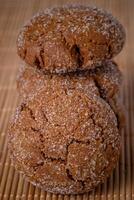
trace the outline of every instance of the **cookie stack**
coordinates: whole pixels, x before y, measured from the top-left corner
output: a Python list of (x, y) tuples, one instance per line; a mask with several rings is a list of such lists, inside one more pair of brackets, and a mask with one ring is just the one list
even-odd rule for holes
[(18, 37), (17, 46), (19, 56), (25, 61), (20, 68), (17, 83), (18, 91), (21, 98), (21, 101), (11, 122), (9, 127), (8, 134), (9, 138), (8, 143), (11, 159), (17, 169), (23, 173), (30, 181), (47, 191), (55, 193), (68, 194), (74, 194), (88, 192), (101, 183), (109, 176), (115, 167), (119, 157), (120, 149), (120, 130), (123, 126), (124, 122), (124, 115), (119, 98), (120, 94), (120, 88), (122, 81), (122, 75), (116, 63), (111, 59), (120, 52), (124, 44), (125, 38), (125, 33), (121, 24), (111, 15), (105, 11), (96, 7), (74, 6), (66, 6), (46, 10), (41, 12), (32, 18), (22, 29)]

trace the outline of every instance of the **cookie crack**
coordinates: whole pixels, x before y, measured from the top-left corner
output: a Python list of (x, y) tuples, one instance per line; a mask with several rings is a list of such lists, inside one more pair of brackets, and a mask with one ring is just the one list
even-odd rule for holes
[[(106, 100), (106, 97), (105, 96), (107, 96), (105, 95), (105, 91), (101, 88), (100, 84), (98, 83), (97, 78), (94, 76), (94, 81), (96, 88), (98, 88), (99, 95), (102, 99)], [(105, 96), (104, 96), (105, 95)]]
[(36, 170), (40, 167), (44, 165), (45, 161), (51, 162), (55, 162), (55, 161), (59, 163), (65, 164), (65, 160), (61, 158), (54, 158), (50, 156), (46, 156), (44, 152), (41, 151), (41, 154), (44, 160), (41, 160), (41, 161), (37, 163), (33, 166), (34, 172), (36, 172)]
[(32, 131), (37, 132), (38, 132), (40, 131), (41, 130), (34, 127), (30, 127)]
[(61, 32), (63, 31), (60, 31), (62, 42), (63, 40), (63, 45), (68, 49), (72, 58), (76, 60), (74, 61), (78, 64), (78, 68), (79, 68), (83, 65), (84, 59), (81, 54), (81, 52), (79, 46), (76, 44), (75, 44), (70, 47), (70, 46), (65, 37), (63, 33)]
[(84, 59), (81, 54), (80, 49), (78, 45), (74, 44), (71, 49), (71, 56), (73, 57), (74, 56), (77, 64), (78, 64), (79, 69), (83, 64)]
[(49, 120), (44, 112), (42, 110), (42, 114), (46, 122), (49, 122)]
[(43, 57), (44, 52), (44, 48), (41, 48), (39, 56), (40, 60), (39, 58), (40, 62), (40, 66), (45, 66), (44, 60)]
[(35, 122), (36, 120), (34, 114), (31, 108), (26, 105), (26, 103), (22, 103), (21, 105), (21, 109), (20, 107), (21, 111), (28, 111), (31, 117)]
[(57, 157), (55, 157), (47, 156), (43, 151), (41, 147), (44, 143), (45, 138), (44, 140), (43, 135), (41, 132), (41, 129), (37, 129), (32, 127), (31, 128), (34, 132), (38, 132), (39, 134), (39, 140), (42, 145), (41, 145), (38, 147), (42, 156), (45, 162), (45, 160), (47, 160), (53, 162), (55, 161), (66, 164), (66, 160), (60, 157), (55, 158)]
[(51, 162), (56, 161), (57, 161), (61, 163), (65, 163), (65, 160), (60, 157), (56, 158), (50, 156), (46, 156), (46, 155), (41, 149), (41, 154), (44, 159), (46, 160), (53, 161)]
[(116, 113), (113, 107), (110, 102), (110, 101), (106, 96), (105, 92), (101, 87), (96, 78), (94, 76), (94, 81), (95, 85), (98, 89), (99, 95), (102, 99), (106, 101), (114, 113), (116, 117), (117, 121), (117, 127), (118, 129), (120, 125), (118, 124), (120, 124), (119, 120), (120, 122), (118, 114)]
[(66, 173), (68, 178), (73, 181), (76, 181), (73, 177), (69, 169), (67, 167), (66, 169)]
[(37, 68), (39, 71), (41, 68), (40, 61), (38, 57), (36, 56), (34, 60), (34, 64)]
[(82, 141), (83, 140), (78, 140), (74, 138), (66, 145), (66, 157), (65, 162), (66, 160), (66, 166), (68, 162), (68, 159), (69, 149), (70, 145), (72, 145), (74, 143), (82, 144), (86, 144), (89, 145), (90, 144), (90, 140)]
[(27, 52), (27, 48), (24, 48), (23, 52), (24, 54), (22, 58), (25, 60)]
[(66, 172), (67, 176), (71, 181), (75, 182), (79, 182), (81, 185), (83, 190), (85, 187), (85, 181), (76, 179), (73, 178), (73, 176), (68, 168), (66, 168)]

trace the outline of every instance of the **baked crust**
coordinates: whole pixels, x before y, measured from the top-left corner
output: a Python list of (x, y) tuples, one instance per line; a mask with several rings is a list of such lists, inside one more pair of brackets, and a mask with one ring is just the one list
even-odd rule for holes
[(112, 58), (120, 52), (124, 44), (125, 40), (125, 32), (123, 26), (110, 14), (104, 10), (95, 7), (81, 6), (66, 6), (64, 7), (58, 7), (50, 9), (47, 9), (39, 13), (30, 19), (30, 21), (24, 25), (19, 34), (17, 42), (17, 47), (19, 56), (29, 64), (35, 67), (35, 65), (43, 71), (51, 73), (64, 73), (68, 71), (74, 71), (77, 69), (87, 69), (95, 67), (94, 63), (101, 63), (103, 60)]
[(48, 89), (53, 91), (62, 88), (67, 91), (71, 90), (72, 89), (83, 91), (88, 95), (92, 95), (91, 94), (99, 96), (105, 100), (111, 107), (115, 113), (118, 119), (118, 125), (121, 130), (124, 125), (125, 118), (123, 106), (119, 99), (120, 93), (120, 88), (122, 84), (122, 75), (116, 63), (112, 61), (109, 60), (104, 62), (101, 66), (96, 66), (95, 69), (86, 71), (80, 71), (64, 74), (59, 75), (53, 74), (43, 74), (40, 70), (31, 67), (26, 64), (22, 64), (19, 70), (17, 81), (17, 86), (19, 94), (22, 99), (27, 98), (35, 93), (41, 88), (48, 90)]
[(104, 100), (97, 96), (87, 95), (84, 92), (73, 89), (68, 92), (62, 88), (60, 90), (56, 91), (40, 89), (38, 92), (21, 103), (17, 110), (15, 115), (10, 124), (8, 137), (9, 139), (8, 145), (11, 158), (16, 168), (24, 173), (29, 180), (39, 185), (46, 190), (54, 193), (71, 194), (82, 193), (90, 191), (100, 183), (101, 183), (110, 175), (116, 164), (119, 156), (120, 148), (120, 137), (118, 129), (116, 116), (110, 107)]

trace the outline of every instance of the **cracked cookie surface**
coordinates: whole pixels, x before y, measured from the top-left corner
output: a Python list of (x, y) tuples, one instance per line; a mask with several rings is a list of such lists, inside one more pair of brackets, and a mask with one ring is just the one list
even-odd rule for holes
[(124, 113), (121, 102), (120, 103), (118, 95), (119, 97), (120, 88), (122, 84), (122, 75), (117, 65), (112, 61), (106, 61), (100, 66), (96, 66), (95, 69), (86, 71), (79, 71), (65, 74), (57, 75), (44, 74), (37, 69), (31, 67), (26, 64), (23, 64), (20, 68), (20, 70), (18, 74), (17, 83), (17, 87), (21, 98), (26, 98), (34, 93), (35, 93), (41, 88), (45, 88), (47, 92), (47, 90), (59, 90), (59, 88), (62, 88), (68, 91), (72, 89), (83, 91), (87, 94), (87, 95), (92, 93), (99, 96), (108, 102), (115, 113), (118, 119), (118, 123), (120, 128), (122, 128), (124, 124)]
[(33, 182), (48, 191), (57, 193), (68, 194), (83, 193), (91, 190), (100, 183), (104, 181), (104, 179), (110, 175), (118, 160), (120, 149), (120, 137), (118, 129), (116, 116), (108, 104), (102, 99), (96, 95), (86, 95), (84, 91), (83, 92), (72, 88), (69, 92), (60, 86), (59, 90), (46, 90), (42, 88), (39, 89), (37, 93), (32, 95), (20, 104), (16, 111), (16, 113), (11, 122), (8, 132), (8, 145), (11, 158), (16, 168), (21, 171)]
[(110, 59), (116, 55), (120, 52), (124, 44), (125, 38), (125, 32), (123, 26), (112, 15), (101, 9), (95, 7), (77, 6), (67, 6), (65, 7), (58, 7), (50, 9), (45, 10), (39, 13), (30, 20), (22, 29), (18, 37), (17, 44), (18, 53), (22, 59), (26, 61), (29, 64), (34, 66), (35, 65), (41, 70), (53, 73), (61, 73), (69, 71), (74, 71), (77, 69), (88, 69), (94, 67), (94, 63), (99, 62), (106, 59)]
[[(71, 73), (62, 74), (56, 75), (58, 74), (45, 74), (41, 72), (37, 68), (33, 68), (30, 66), (24, 63), (20, 66), (17, 79), (17, 87), (20, 94), (22, 98), (28, 97), (31, 94), (29, 93), (33, 93), (37, 90), (42, 87), (46, 87), (50, 84), (52, 88), (59, 87), (66, 87), (66, 89), (73, 88), (84, 89), (87, 93), (90, 91), (95, 93), (96, 94), (100, 93), (101, 97), (108, 100), (108, 99), (113, 97), (119, 93), (122, 83), (122, 74), (118, 67), (116, 63), (110, 60), (106, 60), (108, 61), (104, 61), (100, 66), (96, 65), (95, 69), (83, 71), (69, 72)], [(97, 93), (97, 89), (98, 87), (98, 91)]]

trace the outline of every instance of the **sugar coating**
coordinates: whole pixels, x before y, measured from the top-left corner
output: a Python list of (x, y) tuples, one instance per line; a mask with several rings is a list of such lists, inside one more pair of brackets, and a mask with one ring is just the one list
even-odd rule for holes
[(112, 58), (120, 52), (124, 44), (125, 40), (125, 32), (123, 26), (110, 14), (104, 10), (95, 7), (83, 6), (67, 6), (63, 7), (58, 7), (45, 10), (32, 17), (29, 22), (27, 22), (21, 30), (17, 42), (18, 55), (23, 59), (29, 64), (38, 66), (41, 70), (53, 73), (64, 73), (67, 71), (74, 71), (77, 69), (82, 69), (93, 68), (95, 63), (99, 63), (103, 60)]
[(59, 88), (62, 88), (68, 92), (72, 89), (83, 91), (87, 94), (91, 95), (91, 94), (99, 96), (108, 102), (111, 107), (114, 111), (118, 119), (118, 124), (120, 128), (121, 129), (124, 125), (124, 117), (125, 119), (124, 112), (122, 107), (123, 107), (119, 99), (120, 88), (122, 84), (122, 75), (118, 67), (115, 62), (108, 60), (101, 64), (101, 66), (96, 65), (95, 69), (86, 71), (80, 71), (64, 74), (56, 75), (58, 74), (44, 74), (39, 70), (34, 67), (35, 68), (28, 66), (29, 65), (23, 63), (19, 70), (17, 81), (17, 85), (18, 91), (21, 97), (22, 98), (26, 98), (34, 93), (36, 93), (40, 88), (44, 88), (47, 90), (51, 89), (52, 90), (59, 90)]
[(110, 60), (106, 60), (100, 65), (96, 65), (96, 66), (94, 70), (91, 70), (91, 75), (94, 79), (96, 83), (99, 88), (100, 94), (103, 98), (108, 100), (108, 99), (112, 98), (116, 95), (119, 96), (120, 90), (122, 86), (123, 78), (122, 74), (118, 66), (115, 62)]
[(87, 93), (93, 93), (97, 95), (100, 93), (100, 94), (103, 98), (107, 100), (120, 92), (120, 90), (122, 83), (122, 74), (118, 67), (116, 63), (110, 60), (107, 60), (103, 62), (102, 61), (101, 65), (96, 65), (94, 69), (84, 71), (80, 71), (72, 72), (64, 74), (45, 74), (39, 70), (35, 66), (34, 68), (24, 63), (19, 67), (19, 70), (17, 78), (17, 87), (21, 97), (25, 98), (26, 97), (33, 93), (41, 87), (46, 87), (50, 85), (53, 89), (56, 87), (64, 87), (69, 89), (74, 88), (85, 90), (86, 90)]
[(100, 183), (104, 181), (104, 179), (110, 175), (118, 160), (120, 149), (120, 137), (117, 125), (117, 120), (115, 114), (107, 103), (97, 95), (90, 95), (78, 90), (73, 89), (68, 92), (63, 88), (56, 90), (47, 90), (43, 88), (40, 88), (37, 93), (30, 96), (21, 103), (17, 109), (16, 113), (10, 124), (8, 132), (8, 144), (11, 158), (16, 168), (24, 173), (29, 180), (40, 186), (47, 191), (64, 194), (72, 194), (88, 192)]
[(20, 66), (18, 75), (17, 80), (17, 88), (21, 98), (26, 98), (37, 92), (40, 88), (43, 88), (47, 90), (52, 90), (52, 91), (61, 89), (62, 88), (67, 91), (68, 94), (71, 89), (80, 90), (84, 91), (83, 90), (88, 94), (92, 93), (95, 95), (99, 95), (99, 93), (98, 88), (97, 88), (93, 77), (88, 74), (90, 73), (84, 72), (79, 72), (63, 74), (58, 74), (60, 75), (54, 74), (44, 74), (37, 69), (29, 66), (27, 64), (23, 63), (24, 64)]

